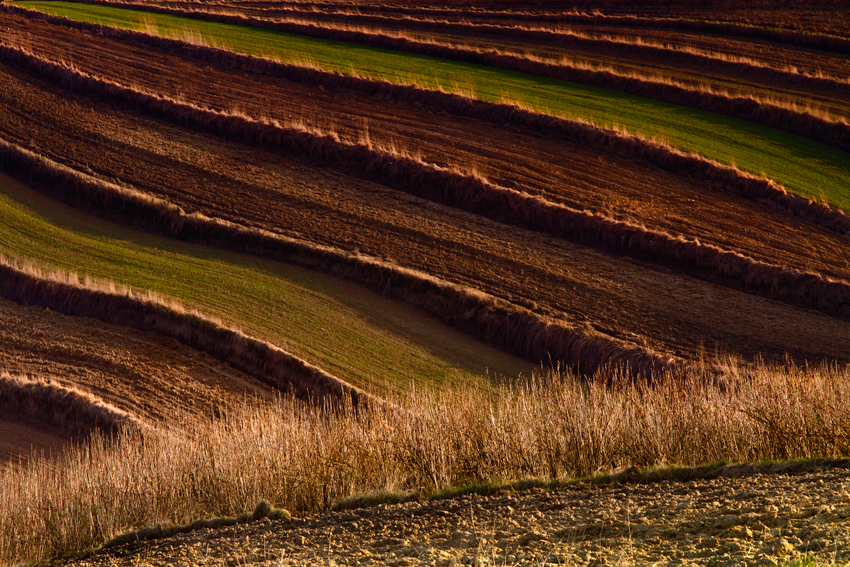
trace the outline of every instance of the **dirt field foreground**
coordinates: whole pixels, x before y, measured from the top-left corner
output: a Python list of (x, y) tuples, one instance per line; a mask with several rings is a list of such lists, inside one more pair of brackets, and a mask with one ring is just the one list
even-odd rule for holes
[[(279, 520), (264, 519), (217, 529), (203, 529), (171, 537), (122, 545), (67, 563), (80, 566), (251, 565), (386, 565), (394, 566), (439, 565), (672, 565), (693, 564), (725, 566), (795, 564), (844, 564), (850, 560), (850, 473), (845, 462), (834, 468), (827, 467), (799, 474), (774, 473), (782, 465), (755, 467), (762, 472), (731, 478), (677, 481), (582, 484), (555, 490), (537, 488), (486, 495), (472, 494), (449, 499), (406, 503), (332, 512), (318, 516)], [(724, 467), (725, 474), (735, 474), (735, 467)]]

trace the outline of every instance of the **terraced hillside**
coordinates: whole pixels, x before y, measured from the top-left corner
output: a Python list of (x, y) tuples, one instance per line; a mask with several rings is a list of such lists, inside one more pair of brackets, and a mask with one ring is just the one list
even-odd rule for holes
[[(0, 399), (0, 431), (10, 432), (0, 454), (11, 476), (38, 462), (28, 449), (57, 453), (80, 443), (117, 443), (122, 431), (165, 431), (180, 420), (217, 419), (250, 404), (287, 398), (378, 409), (419, 391), (488, 391), (554, 370), (610, 382), (707, 379), (725, 394), (727, 377), (763, 373), (766, 364), (784, 378), (816, 367), (840, 377), (850, 359), (850, 34), (834, 16), (840, 8), (713, 12), (708, 8), (613, 8), (603, 13), (541, 5), (319, 3), (274, 1), (47, 2), (24, 0), (0, 3), (0, 369), (11, 393)], [(831, 449), (774, 447), (735, 453), (756, 458), (841, 457), (847, 450), (839, 403), (816, 435), (836, 436)], [(151, 516), (119, 529), (222, 512), (201, 509)], [(115, 526), (92, 531), (75, 551), (115, 536)], [(611, 467), (668, 462), (630, 455), (613, 457)], [(560, 458), (553, 474), (594, 473)], [(494, 480), (460, 472), (445, 483)], [(46, 558), (61, 548), (27, 553)], [(400, 488), (422, 489), (409, 479)]]

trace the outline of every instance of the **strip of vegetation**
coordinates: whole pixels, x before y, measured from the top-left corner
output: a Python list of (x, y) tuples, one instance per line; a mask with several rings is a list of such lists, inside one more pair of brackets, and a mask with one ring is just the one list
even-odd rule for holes
[[(0, 250), (6, 255), (32, 261), (38, 265), (81, 274), (82, 279), (110, 280), (135, 289), (149, 289), (239, 328), (247, 334), (279, 346), (345, 380), (374, 392), (401, 391), (415, 383), (419, 389), (452, 382), (479, 388), (494, 377), (528, 374), (537, 366), (519, 360), (434, 320), (420, 311), (332, 275), (234, 253), (139, 232), (80, 213), (32, 191), (3, 175), (0, 181)], [(262, 239), (240, 239), (240, 247), (264, 244)], [(122, 210), (118, 200), (103, 199), (106, 205)], [(94, 192), (80, 194), (80, 198), (96, 201)], [(137, 204), (130, 200), (123, 205), (131, 207)]]
[(41, 306), (66, 315), (94, 318), (110, 324), (125, 326), (166, 336), (197, 350), (201, 351), (281, 390), (304, 399), (312, 398), (320, 402), (347, 399), (355, 406), (375, 402), (368, 394), (271, 344), (256, 339), (222, 325), (196, 312), (187, 312), (179, 306), (151, 294), (140, 294), (110, 283), (81, 283), (78, 279), (62, 273), (47, 273), (32, 266), (3, 261), (0, 265), (0, 296), (23, 304)]
[(488, 391), (455, 388), (438, 394), (417, 393), (357, 412), (349, 406), (332, 413), (287, 397), (276, 405), (244, 408), (219, 421), (187, 420), (174, 429), (145, 435), (127, 434), (113, 444), (98, 439), (61, 457), (58, 465), (35, 462), (27, 470), (0, 473), (0, 561), (41, 560), (98, 546), (119, 533), (165, 522), (184, 524), (210, 516), (233, 517), (250, 513), (261, 500), (299, 514), (326, 510), (344, 498), (364, 493), (419, 491), (435, 493), (453, 486), (494, 484), (524, 478), (566, 479), (624, 467), (644, 468), (671, 462), (687, 466), (716, 461), (746, 462), (850, 456), (850, 376), (847, 369), (759, 368), (744, 373), (727, 372), (718, 383), (707, 370), (684, 379), (667, 377), (647, 386), (608, 372), (589, 382), (567, 375), (548, 376)]
[[(47, 77), (63, 87), (127, 104), (183, 124), (210, 130), (225, 137), (284, 151), (306, 161), (331, 167), (429, 199), (491, 218), (635, 258), (657, 262), (694, 274), (721, 278), (729, 286), (808, 308), (818, 309), (832, 316), (850, 318), (850, 284), (766, 263), (710, 245), (674, 237), (666, 233), (558, 204), (514, 190), (496, 186), (484, 180), (435, 166), (401, 155), (376, 150), (365, 144), (345, 143), (335, 137), (201, 108), (112, 83), (0, 44), (0, 58)], [(114, 203), (100, 208), (121, 222), (146, 223), (161, 233), (182, 235), (186, 221), (179, 211), (153, 204), (140, 207)], [(7, 160), (19, 174), (41, 169), (50, 187), (58, 174), (60, 185), (78, 186), (78, 178), (11, 145), (6, 145)], [(498, 347), (536, 362), (546, 357), (546, 350), (522, 349), (501, 342)], [(119, 191), (97, 188), (104, 196), (100, 200), (112, 200)], [(557, 360), (572, 366), (581, 363), (581, 357)], [(98, 186), (90, 181), (83, 181), (85, 193)], [(464, 327), (481, 338), (480, 331)], [(585, 363), (593, 372), (596, 363)]]
[(645, 137), (663, 137), (676, 147), (701, 154), (755, 173), (762, 173), (793, 191), (812, 198), (822, 198), (839, 207), (850, 209), (850, 194), (846, 191), (850, 180), (850, 155), (821, 144), (759, 125), (694, 109), (562, 81), (463, 63), (257, 29), (108, 7), (57, 2), (18, 2), (21, 5), (94, 23), (105, 23), (129, 29), (157, 28), (161, 34), (182, 36), (187, 29), (196, 29), (198, 37), (236, 51), (253, 55), (267, 55), (286, 60), (307, 61), (321, 68), (378, 79), (388, 79), (408, 84), (416, 83), (427, 87), (466, 91), (485, 101), (498, 102), (506, 99), (548, 114), (587, 118), (601, 124), (615, 123)]
[[(831, 77), (802, 73), (796, 70), (775, 68), (751, 58), (715, 53), (684, 47), (651, 43), (639, 38), (633, 39), (625, 36), (591, 35), (570, 30), (510, 24), (469, 23), (444, 19), (399, 18), (343, 13), (326, 13), (309, 10), (290, 10), (285, 19), (242, 15), (238, 9), (219, 10), (203, 5), (196, 7), (188, 3), (176, 9), (145, 3), (122, 2), (109, 0), (75, 0), (83, 3), (172, 15), (333, 39), (491, 65), (503, 68), (513, 68), (498, 59), (473, 61), (474, 55), (456, 51), (464, 46), (454, 41), (438, 43), (456, 47), (454, 56), (428, 50), (427, 45), (419, 45), (407, 32), (411, 30), (444, 34), (458, 34), (458, 41), (470, 37), (518, 38), (533, 40), (536, 45), (584, 47), (612, 52), (631, 58), (651, 57), (676, 60), (692, 68), (701, 67), (717, 72), (746, 73), (747, 77), (784, 81), (794, 85), (850, 93), (850, 81)], [(528, 65), (514, 70), (589, 84), (681, 104), (688, 104), (667, 99), (661, 83), (654, 93), (631, 92), (628, 84), (608, 85), (575, 75), (557, 77), (552, 69), (540, 72)], [(346, 35), (323, 33), (320, 28), (362, 33)], [(394, 37), (410, 40), (406, 42), (391, 42)], [(369, 25), (378, 26), (379, 30), (370, 30)], [(704, 109), (729, 114), (720, 109)], [(562, 62), (561, 67), (572, 67)], [(647, 77), (646, 81), (659, 83)]]
[(52, 162), (0, 139), (0, 164), (5, 170), (28, 179), (50, 195), (109, 219), (138, 226), (168, 236), (241, 251), (276, 260), (281, 260), (345, 277), (367, 285), (383, 294), (420, 308), (443, 322), (505, 351), (538, 363), (542, 361), (572, 367), (585, 374), (594, 372), (602, 366), (613, 364), (625, 366), (636, 374), (649, 375), (678, 368), (678, 362), (647, 349), (628, 345), (563, 321), (541, 316), (523, 308), (483, 293), (379, 260), (206, 217), (196, 213), (189, 215), (173, 204), (129, 189), (114, 186)]

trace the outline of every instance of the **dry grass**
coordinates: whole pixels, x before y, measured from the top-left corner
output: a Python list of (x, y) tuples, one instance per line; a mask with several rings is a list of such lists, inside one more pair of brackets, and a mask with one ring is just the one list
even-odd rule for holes
[(233, 516), (250, 512), (261, 499), (300, 514), (322, 510), (349, 496), (380, 491), (420, 490), (430, 492), (457, 485), (531, 477), (556, 478), (585, 475), (627, 466), (690, 465), (720, 460), (745, 461), (846, 456), (850, 453), (850, 373), (847, 368), (741, 368), (728, 364), (697, 372), (684, 379), (662, 378), (651, 384), (633, 383), (611, 372), (586, 383), (569, 375), (552, 375), (484, 391), (450, 390), (437, 394), (412, 393), (390, 405), (376, 405), (356, 411), (350, 407), (329, 411), (288, 397), (269, 407), (246, 403), (243, 409), (218, 421), (185, 421), (143, 436), (130, 432), (112, 444), (99, 437), (69, 452), (56, 463), (36, 462), (27, 470), (2, 473), (0, 485), (0, 561), (45, 559), (95, 546), (124, 531), (163, 522), (183, 523), (207, 516)]

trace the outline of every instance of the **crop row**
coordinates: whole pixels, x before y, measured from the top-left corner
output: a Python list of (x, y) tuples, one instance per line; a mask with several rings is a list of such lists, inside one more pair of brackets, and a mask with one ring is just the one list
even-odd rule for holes
[(676, 268), (698, 273), (706, 271), (730, 280), (733, 286), (806, 307), (820, 309), (833, 316), (850, 317), (850, 285), (814, 274), (772, 265), (709, 245), (674, 237), (666, 233), (550, 202), (545, 199), (494, 185), (485, 180), (435, 166), (401, 155), (375, 150), (364, 144), (350, 144), (331, 136), (210, 110), (164, 98), (126, 87), (35, 57), (15, 48), (0, 46), (0, 58), (43, 76), (48, 76), (56, 83), (81, 93), (102, 96), (193, 127), (202, 127), (226, 138), (272, 148), (312, 163), (335, 168), (406, 192), (494, 219), (639, 259), (657, 262)]
[[(623, 92), (633, 95), (691, 107), (754, 122), (815, 140), (845, 151), (850, 151), (850, 125), (744, 96), (733, 96), (646, 77), (626, 75), (607, 70), (593, 70), (565, 63), (555, 63), (491, 50), (487, 51), (452, 45), (364, 31), (222, 14), (157, 7), (140, 4), (90, 0), (90, 3), (196, 19), (346, 42), (449, 60), (471, 63)], [(490, 31), (502, 35), (541, 38), (551, 41), (583, 41), (558, 33), (494, 26)], [(839, 92), (850, 91), (850, 84), (830, 79), (792, 75), (796, 82), (809, 86), (826, 87)], [(719, 61), (691, 54), (680, 54), (699, 61), (751, 71), (765, 72), (762, 68)], [(655, 55), (666, 50), (640, 45), (626, 45), (625, 48), (639, 55), (644, 52)], [(457, 24), (440, 24), (453, 30)], [(475, 26), (460, 26), (465, 30)]]

